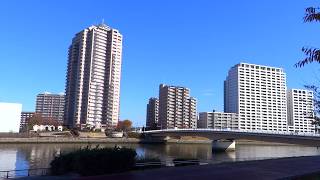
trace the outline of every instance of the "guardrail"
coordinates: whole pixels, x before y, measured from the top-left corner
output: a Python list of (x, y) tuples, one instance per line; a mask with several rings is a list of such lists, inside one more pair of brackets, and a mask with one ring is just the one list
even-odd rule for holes
[(252, 133), (256, 134), (275, 135), (284, 135), (291, 136), (310, 137), (320, 137), (320, 134), (310, 133), (304, 133), (288, 132), (272, 131), (254, 130), (240, 130), (222, 129), (204, 129), (201, 128), (197, 129), (170, 129), (154, 130), (146, 131), (142, 132), (147, 134), (150, 133), (169, 132), (229, 132), (248, 133), (248, 134)]
[(51, 168), (36, 168), (32, 169), (26, 169), (14, 170), (0, 171), (0, 179), (5, 178), (7, 179), (12, 178), (20, 177), (33, 176), (43, 176), (48, 174), (50, 169)]

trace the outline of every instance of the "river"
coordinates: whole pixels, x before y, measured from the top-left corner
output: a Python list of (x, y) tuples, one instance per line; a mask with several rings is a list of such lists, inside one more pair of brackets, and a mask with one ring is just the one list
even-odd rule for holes
[[(166, 162), (176, 158), (193, 158), (201, 160), (209, 160), (214, 163), (223, 162), (227, 162), (262, 159), (275, 158), (282, 157), (303, 156), (320, 155), (320, 148), (303, 146), (285, 145), (271, 145), (261, 144), (263, 145), (255, 144), (246, 145), (236, 144), (236, 151), (217, 153), (212, 152), (210, 144), (131, 144), (121, 144), (119, 145), (135, 149), (138, 155), (142, 157), (157, 157)], [(52, 159), (58, 154), (73, 151), (82, 147), (86, 147), (86, 144), (0, 144), (0, 171), (9, 170), (29, 169), (40, 168), (48, 168)], [(105, 144), (100, 146), (114, 147), (117, 144)], [(90, 146), (96, 146), (94, 143)]]

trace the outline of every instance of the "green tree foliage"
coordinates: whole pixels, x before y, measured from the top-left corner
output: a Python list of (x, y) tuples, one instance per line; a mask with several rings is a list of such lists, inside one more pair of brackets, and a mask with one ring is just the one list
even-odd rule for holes
[(83, 176), (98, 175), (106, 174), (117, 173), (128, 171), (134, 169), (136, 158), (136, 154), (135, 150), (127, 148), (121, 148), (117, 147), (111, 148), (99, 148), (98, 146), (94, 148), (89, 147), (82, 149), (66, 154), (62, 154), (54, 159), (50, 164), (51, 166), (50, 168), (52, 175), (61, 175), (69, 173), (75, 173), (79, 174)]
[[(320, 50), (319, 48), (309, 47), (303, 47), (302, 49), (303, 53), (307, 56), (302, 60), (300, 61), (295, 64), (296, 67), (303, 67), (307, 64), (314, 62), (316, 62), (320, 63)], [(306, 85), (305, 87), (310, 90), (314, 92), (314, 105), (315, 109), (312, 115), (311, 116), (315, 115), (314, 116), (314, 124), (319, 125), (320, 125), (320, 117), (318, 116), (320, 113), (320, 94), (319, 87), (318, 87), (314, 85)], [(319, 22), (320, 20), (320, 15), (319, 8), (311, 7), (305, 9), (304, 23), (311, 22)], [(309, 116), (311, 115), (307, 115), (305, 116)]]
[[(295, 64), (296, 67), (303, 67), (303, 66), (312, 62), (316, 62), (320, 63), (320, 50), (319, 48), (309, 47), (303, 47), (302, 49), (303, 53), (307, 56), (302, 60), (300, 61)], [(310, 8), (306, 8), (304, 20), (304, 22), (316, 22), (320, 21), (320, 15), (319, 8), (309, 7)]]

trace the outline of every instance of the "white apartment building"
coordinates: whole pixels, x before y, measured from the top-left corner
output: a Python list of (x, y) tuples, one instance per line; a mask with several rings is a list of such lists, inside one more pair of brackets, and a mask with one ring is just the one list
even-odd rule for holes
[(111, 28), (104, 24), (99, 24), (85, 29), (75, 35), (69, 48), (68, 67), (67, 75), (64, 123), (71, 127), (83, 125), (89, 125), (98, 128), (104, 125), (109, 127), (117, 125), (119, 119), (120, 103), (120, 86), (121, 72), (122, 50), (122, 36), (118, 30)]
[(197, 128), (197, 118), (196, 103), (196, 99), (190, 96), (190, 91), (188, 88), (176, 86), (170, 86), (161, 84), (159, 90), (159, 117), (160, 129), (187, 128)]
[(287, 105), (286, 82), (286, 75), (282, 68), (272, 67), (261, 65), (241, 63), (234, 66), (229, 70), (228, 75), (224, 83), (224, 107), (226, 112), (239, 114), (239, 128), (245, 130), (275, 131), (287, 131)]
[(288, 103), (287, 111), (288, 113), (288, 131), (290, 132), (301, 133), (299, 132), (306, 133), (314, 133), (315, 131), (315, 126), (316, 125), (312, 124), (314, 116), (313, 92), (308, 90), (298, 89), (291, 89), (287, 91)]
[(209, 128), (213, 129), (230, 130), (238, 130), (239, 128), (239, 122), (238, 115), (235, 113), (214, 112), (200, 112), (199, 115), (199, 117), (197, 125), (198, 128)]

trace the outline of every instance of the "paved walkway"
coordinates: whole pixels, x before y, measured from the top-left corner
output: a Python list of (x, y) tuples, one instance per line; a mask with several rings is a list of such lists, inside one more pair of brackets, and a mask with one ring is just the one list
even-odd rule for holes
[(142, 180), (146, 179), (155, 180), (210, 180), (214, 179), (221, 180), (227, 180), (244, 179), (248, 180), (253, 179), (265, 180), (274, 179), (283, 179), (290, 178), (305, 174), (320, 172), (320, 156), (311, 156), (307, 157), (302, 157), (288, 158), (265, 160), (258, 161), (240, 162), (198, 166), (178, 167), (165, 168), (141, 171), (137, 171), (120, 174), (108, 175), (91, 177), (73, 178), (79, 180), (127, 180)]

